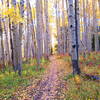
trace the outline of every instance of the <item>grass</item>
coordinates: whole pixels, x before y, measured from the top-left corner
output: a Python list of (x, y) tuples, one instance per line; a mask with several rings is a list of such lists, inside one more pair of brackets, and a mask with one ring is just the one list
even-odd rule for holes
[(94, 52), (86, 55), (88, 56), (84, 59), (81, 55), (80, 58), (80, 67), (82, 71), (83, 72), (89, 74), (96, 75), (100, 75), (100, 52), (96, 53), (98, 52)]
[(66, 94), (66, 100), (99, 100), (100, 98), (100, 84), (99, 83), (94, 81), (90, 81), (86, 80), (86, 81), (81, 79), (81, 84), (79, 85), (76, 84), (74, 80), (75, 79), (70, 79), (67, 81), (68, 89), (66, 92), (67, 96)]
[[(10, 68), (11, 72), (9, 74), (9, 70), (8, 67), (5, 71), (5, 73), (0, 72), (0, 100), (7, 100), (11, 98), (13, 96), (14, 92), (15, 92), (19, 89), (17, 88), (23, 88), (28, 86), (29, 85), (30, 85), (32, 79), (34, 78), (34, 82), (35, 80), (35, 79), (39, 78), (44, 73), (45, 69), (43, 66), (40, 70), (37, 71), (36, 69), (37, 65), (36, 67), (36, 62), (35, 60), (31, 60), (28, 64), (26, 63), (23, 64), (22, 76), (20, 78), (20, 75), (19, 77), (17, 73), (13, 72), (13, 70), (11, 66)], [(42, 61), (41, 59), (41, 62), (42, 66), (48, 62), (44, 60)]]
[[(69, 89), (65, 91), (66, 97), (66, 99), (64, 100), (100, 100), (100, 81), (99, 81), (88, 79), (84, 76), (85, 77), (81, 76), (80, 75), (81, 83), (79, 84), (78, 85), (75, 81), (75, 79), (73, 75), (72, 74), (68, 74), (68, 76), (66, 77), (64, 77), (64, 79), (66, 82), (68, 88)], [(81, 72), (84, 73), (91, 75), (96, 75), (100, 77), (100, 53), (98, 52), (99, 53), (95, 52), (91, 52), (93, 53), (87, 54), (87, 57), (85, 58), (82, 56), (80, 56), (80, 64)], [(66, 57), (65, 56), (64, 61), (69, 61), (69, 63), (72, 63), (68, 60), (69, 58), (70, 57)]]

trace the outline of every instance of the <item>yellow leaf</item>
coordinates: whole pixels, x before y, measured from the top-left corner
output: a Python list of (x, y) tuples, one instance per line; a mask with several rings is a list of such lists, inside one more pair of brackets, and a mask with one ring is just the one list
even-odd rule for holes
[(81, 79), (79, 75), (75, 75), (74, 79), (76, 83), (77, 84), (81, 84)]

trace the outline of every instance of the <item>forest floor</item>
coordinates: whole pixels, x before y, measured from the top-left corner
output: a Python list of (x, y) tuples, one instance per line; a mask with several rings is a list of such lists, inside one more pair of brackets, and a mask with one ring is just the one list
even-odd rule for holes
[(49, 58), (51, 59), (50, 60), (51, 62), (48, 67), (49, 68), (46, 73), (46, 74), (43, 79), (40, 83), (35, 89), (36, 92), (35, 93), (33, 98), (35, 98), (32, 100), (64, 100), (65, 96), (63, 92), (65, 91), (63, 89), (67, 90), (65, 89), (67, 89), (67, 85), (64, 81), (63, 83), (62, 77), (66, 75), (67, 75), (68, 71), (69, 73), (68, 69), (71, 69), (66, 67), (69, 67), (65, 65), (67, 64), (61, 59), (58, 59), (57, 56), (53, 56)]
[[(25, 76), (22, 76), (26, 79), (24, 80), (28, 80), (27, 76), (28, 77), (30, 77), (30, 79), (29, 84), (24, 85), (24, 88), (22, 85), (20, 86), (23, 82), (23, 79), (21, 82), (18, 87), (19, 88), (15, 91), (14, 92), (9, 99), (0, 99), (1, 100), (100, 100), (100, 81), (98, 80), (91, 79), (90, 77), (84, 76), (84, 73), (90, 75), (100, 76), (100, 53), (93, 52), (89, 54), (84, 58), (84, 56), (80, 56), (80, 64), (81, 72), (82, 72), (80, 76), (75, 78), (72, 73), (71, 60), (68, 54), (64, 55), (54, 55), (50, 57), (50, 62), (45, 64), (44, 68), (45, 70), (37, 72), (33, 69), (33, 72), (31, 68), (26, 74), (26, 69), (25, 72), (22, 74), (25, 74)], [(13, 79), (10, 79), (10, 86), (11, 87), (11, 81), (13, 84)], [(29, 65), (27, 68), (29, 69)], [(5, 84), (5, 85), (9, 85), (7, 84), (9, 83)], [(9, 88), (8, 86), (5, 87), (8, 88)], [(17, 78), (16, 76), (15, 80)], [(3, 83), (2, 86), (3, 88)], [(6, 91), (5, 94), (6, 96)], [(31, 74), (32, 73), (34, 74)], [(16, 84), (15, 85), (16, 87)]]
[[(70, 67), (69, 69), (67, 65), (66, 67), (66, 64), (63, 59), (60, 58), (60, 56), (51, 56), (50, 59), (50, 64), (48, 66), (46, 71), (41, 80), (38, 81), (37, 84), (34, 84), (28, 87), (24, 90), (18, 95), (16, 96), (19, 97), (18, 100), (64, 100), (65, 96), (65, 94), (63, 93), (66, 89), (67, 91), (67, 85), (65, 81), (63, 80), (64, 76), (68, 75), (66, 74), (70, 72)], [(63, 75), (63, 79), (62, 77)]]

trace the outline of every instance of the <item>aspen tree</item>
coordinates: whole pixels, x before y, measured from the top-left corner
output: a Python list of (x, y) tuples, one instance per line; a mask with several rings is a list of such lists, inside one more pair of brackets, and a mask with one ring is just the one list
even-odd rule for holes
[[(19, 39), (20, 39), (19, 35), (20, 37), (19, 32), (18, 24), (16, 24), (13, 20), (12, 25), (13, 39), (13, 65), (15, 73), (17, 70), (18, 72), (18, 74), (21, 75), (21, 73), (22, 69), (20, 63), (21, 65), (21, 61), (19, 64), (19, 59), (21, 58), (18, 58), (22, 56), (20, 54), (21, 50), (21, 48), (20, 44), (21, 46)], [(16, 11), (16, 0), (12, 0), (12, 8), (13, 6)], [(20, 53), (19, 50), (19, 46), (20, 48)]]
[[(72, 64), (73, 68), (73, 74), (80, 74), (80, 70), (78, 62), (78, 30), (76, 29), (79, 29), (77, 23), (78, 25), (78, 19), (77, 14), (79, 9), (77, 8), (78, 6), (77, 7), (78, 3), (77, 5), (78, 1), (79, 0), (68, 0), (69, 6), (68, 10), (69, 8), (68, 12), (69, 10), (68, 14), (69, 18), (68, 16), (69, 20), (69, 25), (71, 37), (72, 41), (71, 39), (72, 42), (71, 53)], [(75, 5), (75, 10), (74, 7), (74, 3)]]
[(42, 6), (42, 0), (36, 0), (36, 18), (37, 22), (36, 33), (37, 47), (37, 60), (38, 68), (40, 65), (40, 61), (43, 54), (43, 13), (42, 9), (43, 11)]
[(26, 35), (27, 33), (26, 38), (26, 60), (28, 61), (31, 57), (31, 33), (30, 20), (30, 14), (29, 7), (30, 3), (29, 5), (29, 0), (26, 1), (27, 11), (27, 31)]
[(48, 0), (44, 0), (44, 6), (45, 20), (46, 25), (45, 28), (46, 26), (45, 34), (44, 38), (45, 36), (44, 43), (44, 47), (46, 59), (48, 59), (48, 58), (50, 54), (50, 34), (49, 25), (49, 21), (48, 8)]
[(99, 42), (98, 38), (97, 25), (97, 18), (96, 14), (97, 10), (96, 0), (92, 0), (92, 4), (93, 16), (93, 33), (95, 37), (95, 51), (98, 51), (99, 49)]
[(57, 32), (57, 36), (58, 46), (57, 50), (58, 48), (58, 53), (61, 54), (62, 52), (61, 41), (61, 37), (60, 24), (60, 13), (59, 4), (59, 0), (56, 0), (55, 4), (56, 12), (56, 22)]
[(1, 58), (0, 61), (1, 59), (0, 63), (2, 64), (2, 69), (4, 73), (5, 67), (5, 62), (4, 49), (3, 36), (2, 23), (1, 17), (0, 20), (0, 36), (1, 40), (0, 38), (1, 42), (0, 40), (1, 44), (1, 51), (0, 51), (2, 55), (1, 54)]
[(63, 52), (65, 55), (66, 51), (66, 37), (65, 24), (65, 10), (64, 5), (65, 1), (63, 0), (62, 1), (62, 26), (63, 30), (62, 28), (63, 38)]

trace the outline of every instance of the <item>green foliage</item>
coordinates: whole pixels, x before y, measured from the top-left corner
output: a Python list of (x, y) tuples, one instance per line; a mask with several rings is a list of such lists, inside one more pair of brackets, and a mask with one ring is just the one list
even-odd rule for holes
[(68, 89), (66, 93), (67, 94), (66, 97), (67, 99), (65, 100), (86, 100), (90, 99), (90, 98), (95, 100), (99, 100), (100, 96), (100, 84), (96, 83), (98, 82), (92, 81), (85, 81), (83, 80), (81, 85), (80, 86), (76, 85), (75, 81), (71, 79), (69, 79), (67, 83), (68, 83)]
[[(72, 74), (70, 74), (66, 77), (63, 79), (67, 82), (68, 90), (66, 90), (66, 100), (99, 100), (100, 98), (100, 86), (99, 81), (94, 80), (90, 79), (88, 79), (85, 75), (83, 78), (82, 74), (83, 76), (83, 73), (91, 75), (100, 75), (100, 53), (98, 52), (91, 52), (89, 55), (88, 53), (86, 58), (85, 58), (82, 56), (80, 56), (80, 64), (81, 72), (82, 72), (80, 77), (81, 79), (81, 84), (77, 85)], [(66, 59), (69, 59), (67, 57), (66, 57)], [(68, 60), (66, 60), (64, 60), (66, 61)]]
[(16, 91), (17, 91), (18, 88), (23, 87), (27, 87), (30, 83), (32, 78), (38, 78), (44, 73), (45, 69), (44, 68), (40, 68), (42, 69), (37, 71), (36, 68), (37, 66), (33, 64), (32, 63), (36, 62), (32, 60), (29, 64), (23, 64), (23, 69), (21, 78), (20, 75), (19, 77), (17, 73), (13, 72), (13, 70), (12, 68), (10, 73), (9, 74), (9, 69), (6, 69), (5, 73), (0, 72), (0, 100), (6, 99), (7, 100), (12, 97), (13, 93)]
[(100, 53), (98, 52), (94, 52), (87, 54), (87, 57), (85, 58), (82, 56), (80, 56), (80, 64), (84, 65), (85, 66), (89, 66), (87, 65), (91, 66), (95, 66), (94, 67), (99, 65), (100, 63)]
[(41, 63), (42, 64), (47, 64), (48, 62), (48, 60), (47, 60), (43, 57), (42, 56)]
[(75, 77), (74, 76), (71, 72), (71, 74), (68, 74), (67, 77), (64, 77), (64, 81), (65, 79), (66, 81)]
[(1, 96), (0, 100), (1, 99), (7, 98), (6, 99), (11, 97), (12, 93), (20, 86), (27, 86), (29, 84), (29, 80), (27, 78), (26, 79), (24, 75), (23, 78), (18, 76), (19, 75), (14, 74), (16, 73), (11, 72), (11, 74), (7, 74), (3, 75), (3, 76), (0, 81), (0, 98)]

